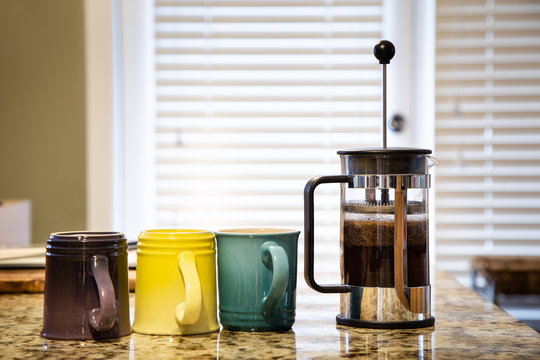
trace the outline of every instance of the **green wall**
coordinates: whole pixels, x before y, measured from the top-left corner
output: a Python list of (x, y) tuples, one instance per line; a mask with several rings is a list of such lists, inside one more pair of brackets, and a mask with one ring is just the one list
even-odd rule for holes
[(32, 203), (33, 243), (44, 243), (49, 233), (56, 231), (84, 229), (86, 216), (85, 171), (85, 92), (83, 0), (0, 0), (0, 198), (17, 198), (30, 199)]

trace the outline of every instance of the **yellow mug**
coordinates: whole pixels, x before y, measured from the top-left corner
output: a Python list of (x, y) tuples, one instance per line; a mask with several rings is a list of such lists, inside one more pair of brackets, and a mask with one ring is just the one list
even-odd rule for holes
[(215, 237), (212, 232), (204, 230), (187, 230), (164, 229), (142, 231), (138, 238), (135, 295), (135, 308), (133, 330), (138, 333), (161, 335), (176, 335), (197, 334), (211, 332), (219, 329), (217, 318), (216, 291)]

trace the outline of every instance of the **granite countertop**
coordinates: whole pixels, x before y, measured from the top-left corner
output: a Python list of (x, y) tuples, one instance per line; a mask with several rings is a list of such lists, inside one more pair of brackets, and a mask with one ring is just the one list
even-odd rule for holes
[[(454, 359), (473, 358), (477, 359), (520, 358), (525, 359), (540, 358), (540, 334), (512, 317), (496, 306), (486, 301), (471, 290), (462, 286), (446, 273), (436, 272), (433, 281), (433, 312), (436, 319), (435, 327), (407, 330), (378, 330), (353, 328), (336, 325), (335, 320), (339, 305), (339, 295), (319, 294), (307, 288), (299, 273), (299, 287), (297, 295), (297, 313), (296, 322), (291, 331), (279, 333), (253, 333), (222, 331), (203, 335), (179, 336), (152, 336), (137, 334), (106, 341), (71, 341), (42, 339), (39, 335), (42, 326), (43, 294), (0, 294), (0, 357), (13, 358), (124, 358), (128, 359), (183, 358), (191, 359), (210, 358), (236, 359), (241, 358), (315, 358), (319, 359), (362, 356), (380, 359), (394, 358), (405, 359)], [(131, 294), (131, 311), (135, 294)]]

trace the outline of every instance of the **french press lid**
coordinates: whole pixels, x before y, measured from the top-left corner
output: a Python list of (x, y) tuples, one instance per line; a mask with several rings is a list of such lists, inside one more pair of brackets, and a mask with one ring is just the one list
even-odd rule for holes
[(429, 166), (427, 160), (432, 151), (428, 149), (401, 147), (393, 147), (391, 148), (366, 148), (343, 150), (337, 152), (341, 159), (342, 174), (350, 175), (351, 174), (359, 174), (363, 175), (368, 174), (427, 174)]

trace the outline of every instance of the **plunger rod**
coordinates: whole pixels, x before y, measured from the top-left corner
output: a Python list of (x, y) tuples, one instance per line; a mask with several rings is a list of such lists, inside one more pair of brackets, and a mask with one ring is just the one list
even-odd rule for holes
[[(387, 149), (387, 125), (386, 120), (387, 116), (386, 85), (386, 66), (395, 55), (395, 47), (391, 42), (386, 40), (382, 40), (374, 47), (373, 52), (375, 56), (379, 61), (380, 64), (382, 64), (382, 72), (383, 70), (382, 79), (382, 133), (383, 149)], [(390, 200), (389, 193), (389, 189), (381, 189), (381, 204), (389, 204)]]
[(387, 125), (386, 120), (387, 116), (386, 107), (387, 109), (386, 96), (386, 64), (383, 64), (383, 74), (382, 79), (383, 77), (382, 90), (382, 101), (383, 105), (382, 112), (382, 124), (383, 144), (383, 148), (386, 149), (387, 147)]
[(386, 113), (386, 64), (389, 64), (391, 59), (395, 56), (395, 47), (391, 42), (386, 40), (382, 40), (375, 46), (373, 51), (375, 56), (383, 66), (383, 70), (382, 95), (382, 102), (383, 106), (382, 111), (382, 121), (383, 148), (386, 149), (387, 147), (387, 136)]

